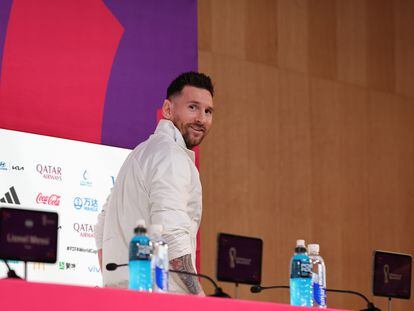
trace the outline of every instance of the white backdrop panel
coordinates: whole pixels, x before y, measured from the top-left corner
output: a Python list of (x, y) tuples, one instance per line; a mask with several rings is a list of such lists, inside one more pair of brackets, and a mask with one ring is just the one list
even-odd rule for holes
[[(57, 264), (28, 263), (28, 280), (44, 282), (93, 286), (102, 286), (102, 280), (96, 253), (94, 238), (94, 226), (96, 222), (97, 216), (106, 200), (118, 172), (130, 150), (125, 149), (20, 132), (0, 129), (0, 199), (14, 208), (26, 208), (39, 210), (54, 211), (59, 214), (59, 223), (61, 227), (58, 236)], [(10, 264), (21, 277), (23, 274), (23, 263), (10, 260)], [(19, 204), (6, 195), (14, 190), (17, 195)], [(6, 276), (5, 264), (0, 262), (0, 278)]]

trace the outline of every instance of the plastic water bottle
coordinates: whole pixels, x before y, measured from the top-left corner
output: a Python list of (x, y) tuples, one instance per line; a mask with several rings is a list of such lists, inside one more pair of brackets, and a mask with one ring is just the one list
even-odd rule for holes
[(313, 293), (314, 305), (320, 308), (327, 308), (326, 299), (326, 269), (325, 264), (323, 258), (319, 254), (319, 244), (308, 244), (308, 253), (311, 260), (312, 266), (312, 277)]
[(304, 240), (297, 240), (296, 245), (295, 252), (291, 259), (290, 270), (290, 304), (294, 306), (302, 306), (313, 307), (313, 299), (311, 262), (309, 257), (306, 251), (305, 242)]
[(168, 249), (168, 245), (162, 237), (162, 233), (163, 229), (162, 225), (154, 224), (150, 226), (149, 231), (151, 239), (152, 239), (154, 248), (153, 255), (151, 262), (152, 280), (152, 291), (161, 293), (164, 292), (168, 292), (168, 274), (169, 268)]
[(145, 221), (141, 219), (137, 221), (137, 226), (134, 230), (135, 235), (132, 239), (129, 246), (129, 288), (134, 290), (145, 291), (152, 291), (151, 270), (151, 263), (152, 243), (146, 233)]

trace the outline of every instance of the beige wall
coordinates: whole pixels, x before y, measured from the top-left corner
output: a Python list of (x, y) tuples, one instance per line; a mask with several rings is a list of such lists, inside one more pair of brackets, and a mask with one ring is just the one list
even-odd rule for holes
[[(211, 75), (217, 88), (215, 118), (213, 128), (201, 148), (201, 172), (204, 194), (204, 205), (202, 229), (202, 271), (215, 276), (216, 234), (222, 232), (261, 237), (264, 241), (263, 284), (288, 284), (289, 261), (297, 238), (304, 238), (308, 242), (319, 242), (328, 268), (328, 287), (358, 290), (371, 297), (371, 251), (378, 249), (414, 254), (414, 1), (353, 0), (199, 0), (199, 69)], [(253, 296), (247, 286), (240, 286), (240, 298), (288, 303), (288, 291), (276, 290)], [(328, 304), (334, 308), (362, 309), (366, 305), (358, 298), (329, 293)], [(414, 302), (394, 300), (393, 311), (414, 309)], [(374, 303), (386, 311), (386, 299), (375, 297)], [(224, 289), (233, 295), (235, 287), (222, 282)]]

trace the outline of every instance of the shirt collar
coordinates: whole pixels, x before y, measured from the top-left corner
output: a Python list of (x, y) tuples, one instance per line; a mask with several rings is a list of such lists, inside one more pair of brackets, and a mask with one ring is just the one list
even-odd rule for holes
[(182, 148), (183, 148), (192, 160), (194, 163), (195, 161), (195, 155), (194, 151), (188, 149), (181, 133), (175, 126), (172, 121), (164, 119), (161, 119), (159, 122), (155, 131), (155, 134), (160, 133), (164, 134), (170, 137)]

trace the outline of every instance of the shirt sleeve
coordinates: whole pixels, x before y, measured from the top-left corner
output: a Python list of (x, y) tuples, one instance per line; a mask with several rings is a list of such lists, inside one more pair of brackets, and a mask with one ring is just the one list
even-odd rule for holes
[(189, 160), (187, 155), (179, 150), (172, 149), (162, 154), (155, 163), (149, 189), (150, 215), (152, 224), (159, 224), (163, 225), (163, 237), (167, 242), (169, 249), (169, 260), (171, 260), (192, 253), (190, 232), (194, 225), (188, 214), (188, 206), (189, 192), (191, 188), (191, 169)]
[(109, 201), (110, 194), (108, 196), (105, 203), (102, 208), (102, 211), (98, 214), (97, 218), (97, 222), (94, 229), (95, 241), (95, 245), (96, 243), (97, 250), (102, 249), (103, 243), (103, 237), (105, 218), (105, 210)]

